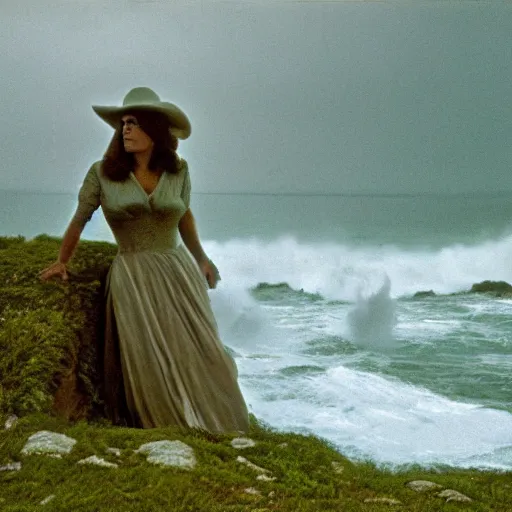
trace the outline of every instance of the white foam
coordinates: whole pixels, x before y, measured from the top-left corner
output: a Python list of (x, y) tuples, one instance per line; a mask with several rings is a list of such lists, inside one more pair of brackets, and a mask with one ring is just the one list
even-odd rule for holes
[(335, 443), (343, 453), (356, 457), (368, 457), (377, 462), (396, 464), (418, 463), (426, 465), (440, 463), (464, 467), (512, 468), (512, 452), (508, 452), (508, 459), (495, 460), (494, 451), (512, 446), (512, 415), (503, 411), (482, 408), (475, 405), (452, 401), (425, 390), (392, 379), (353, 370), (339, 366), (330, 370), (326, 374), (301, 380), (301, 387), (291, 381), (264, 380), (258, 387), (251, 386), (247, 393), (252, 401), (255, 414), (260, 418), (283, 430), (310, 431)]
[[(398, 248), (390, 245), (358, 246), (340, 243), (300, 243), (292, 237), (282, 237), (271, 242), (264, 242), (256, 238), (246, 239), (235, 239), (227, 242), (203, 241), (204, 246), (221, 270), (225, 286), (248, 289), (262, 282), (275, 283), (285, 282), (295, 289), (320, 294), (328, 299), (356, 301), (359, 295), (368, 296), (378, 290), (388, 277), (391, 282), (392, 297), (411, 295), (420, 290), (432, 290), (437, 293), (449, 293), (468, 290), (474, 283), (489, 279), (512, 282), (512, 269), (509, 256), (512, 252), (512, 234), (500, 238), (473, 245), (454, 244), (437, 250)], [(99, 216), (89, 223), (84, 234), (86, 238), (113, 241), (112, 236), (104, 220)]]
[[(386, 341), (392, 340), (397, 330), (402, 330), (408, 339), (414, 339), (411, 333), (419, 333), (423, 341), (430, 335), (437, 337), (459, 330), (467, 319), (449, 318), (430, 310), (427, 317), (418, 314), (419, 303), (402, 301), (403, 316), (397, 326), (394, 322), (394, 298), (424, 290), (446, 293), (469, 289), (473, 283), (489, 279), (512, 281), (512, 269), (508, 256), (512, 251), (512, 236), (474, 246), (451, 246), (436, 251), (399, 249), (394, 247), (356, 247), (340, 244), (302, 244), (289, 237), (266, 243), (256, 239), (224, 242), (207, 241), (203, 243), (208, 254), (217, 264), (223, 278), (217, 290), (209, 292), (223, 341), (237, 352), (241, 386), (252, 412), (259, 418), (280, 429), (312, 432), (333, 441), (342, 452), (354, 457), (368, 457), (381, 463), (442, 463), (465, 467), (474, 466), (512, 469), (512, 414), (454, 401), (392, 378), (349, 369), (343, 366), (343, 356), (306, 356), (301, 353), (306, 341), (325, 334), (341, 335), (366, 349), (386, 348)], [(327, 310), (323, 301), (298, 308), (290, 304), (267, 304), (255, 301), (247, 290), (262, 282), (276, 283), (287, 282), (293, 289), (320, 294), (329, 299), (347, 300), (354, 303)], [(510, 301), (494, 302), (492, 309), (482, 308), (477, 300), (465, 299), (466, 314), (495, 313), (510, 315)], [(325, 373), (301, 374), (282, 372), (285, 368), (302, 365), (328, 368)], [(462, 298), (452, 298), (460, 307)]]
[(389, 278), (386, 276), (385, 282), (379, 290), (368, 297), (364, 297), (359, 293), (355, 306), (349, 311), (347, 318), (350, 339), (358, 345), (362, 347), (385, 348), (391, 348), (397, 345), (393, 334), (393, 329), (396, 324), (395, 303), (390, 297), (390, 292), (391, 284)]
[(246, 289), (233, 287), (229, 288), (219, 284), (218, 288), (210, 292), (211, 305), (216, 319), (221, 337), (224, 343), (239, 352), (251, 351), (253, 346), (259, 346), (260, 350), (273, 341), (276, 334), (268, 314), (252, 297)]
[(378, 246), (358, 247), (340, 244), (302, 244), (289, 237), (281, 238), (272, 242), (265, 243), (256, 239), (246, 240), (234, 240), (224, 243), (210, 241), (205, 243), (208, 252), (217, 262), (227, 283), (245, 288), (253, 287), (261, 282), (287, 282), (292, 288), (320, 294), (329, 299), (355, 301), (360, 293), (367, 296), (377, 291), (388, 276), (392, 285), (392, 296), (397, 297), (412, 294), (419, 290), (433, 290), (437, 293), (450, 293), (469, 289), (473, 284), (487, 279), (512, 281), (512, 268), (508, 257), (512, 250), (512, 235), (505, 238), (473, 246), (455, 245), (436, 250), (400, 249), (390, 246)]

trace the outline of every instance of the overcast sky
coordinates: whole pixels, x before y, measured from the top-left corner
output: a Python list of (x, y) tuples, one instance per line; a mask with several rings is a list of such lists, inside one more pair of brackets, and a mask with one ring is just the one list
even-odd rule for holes
[(259, 192), (396, 193), (512, 190), (512, 2), (379, 1), (367, 2), (264, 0), (257, 1), (89, 0), (0, 0), (0, 188), (76, 192), (89, 165), (101, 158), (113, 132), (92, 111), (91, 104), (118, 105), (130, 88), (143, 85), (153, 88), (165, 100), (176, 103), (190, 116), (193, 136), (180, 144), (180, 153), (188, 159), (195, 192)]

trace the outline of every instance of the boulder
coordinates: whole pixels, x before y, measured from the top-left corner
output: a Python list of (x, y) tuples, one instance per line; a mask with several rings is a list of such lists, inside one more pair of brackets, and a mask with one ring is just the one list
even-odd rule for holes
[(22, 467), (22, 464), (19, 462), (12, 462), (14, 463), (9, 463), (5, 465), (0, 466), (0, 472), (7, 471), (20, 471)]
[(472, 499), (465, 495), (455, 490), (451, 489), (446, 489), (441, 492), (437, 494), (438, 497), (446, 499), (447, 502), (455, 502), (468, 503), (473, 501)]
[(234, 438), (231, 442), (232, 447), (236, 449), (241, 449), (250, 448), (256, 446), (256, 444), (252, 439), (246, 438)]
[(487, 280), (482, 282), (473, 284), (470, 293), (486, 293), (491, 294), (498, 297), (507, 296), (512, 296), (512, 285), (504, 281), (493, 281)]
[(432, 290), (427, 290), (425, 291), (417, 291), (413, 296), (413, 298), (419, 298), (432, 297), (436, 296), (435, 292)]
[(416, 481), (411, 481), (406, 484), (407, 487), (417, 492), (423, 492), (442, 488), (442, 486), (436, 483), (430, 481), (422, 480), (414, 480)]
[(76, 440), (65, 435), (58, 433), (46, 431), (40, 431), (30, 436), (21, 452), (24, 455), (30, 455), (37, 454), (55, 456), (59, 456), (69, 454), (76, 443)]
[(102, 458), (100, 458), (95, 455), (79, 460), (76, 464), (85, 465), (94, 465), (102, 467), (111, 468), (117, 468), (118, 466), (117, 464), (106, 461)]
[(192, 448), (181, 441), (175, 441), (163, 440), (144, 444), (140, 446), (136, 453), (142, 453), (147, 455), (147, 461), (153, 464), (177, 467), (184, 469), (192, 469), (196, 466), (197, 462)]

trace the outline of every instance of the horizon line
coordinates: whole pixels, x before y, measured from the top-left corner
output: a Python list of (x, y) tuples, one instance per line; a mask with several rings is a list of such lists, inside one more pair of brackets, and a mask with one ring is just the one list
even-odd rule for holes
[[(512, 189), (508, 190), (499, 190), (481, 191), (475, 190), (455, 192), (435, 192), (431, 191), (427, 192), (373, 192), (369, 191), (365, 192), (323, 192), (319, 191), (315, 192), (261, 192), (239, 191), (220, 191), (214, 192), (192, 191), (192, 195), (208, 195), (231, 196), (267, 196), (290, 197), (405, 197), (434, 196), (438, 197), (447, 196), (482, 195), (505, 195), (512, 194)], [(30, 194), (53, 195), (69, 195), (78, 196), (78, 191), (45, 191), (29, 189), (6, 189), (0, 188), (0, 192), (6, 192)]]

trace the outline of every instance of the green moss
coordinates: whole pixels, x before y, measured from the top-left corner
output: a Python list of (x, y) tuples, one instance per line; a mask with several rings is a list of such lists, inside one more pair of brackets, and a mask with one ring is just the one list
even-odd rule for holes
[(97, 332), (101, 310), (102, 281), (116, 252), (115, 245), (101, 242), (81, 242), (71, 265), (69, 282), (39, 282), (38, 273), (55, 260), (60, 246), (60, 239), (43, 235), (29, 241), (20, 237), (0, 239), (0, 413), (12, 413), (23, 414), (39, 411), (48, 412), (54, 408), (54, 395), (65, 380), (71, 378), (76, 396), (81, 395), (74, 410), (70, 404), (64, 404), (64, 413), (71, 417), (92, 415), (101, 406), (98, 394)]
[[(354, 463), (337, 453), (332, 446), (315, 437), (274, 431), (258, 424), (253, 417), (249, 436), (258, 442), (255, 447), (239, 451), (231, 447), (229, 435), (211, 435), (197, 431), (186, 433), (170, 428), (144, 430), (113, 427), (103, 422), (78, 422), (73, 424), (61, 419), (39, 414), (24, 417), (13, 430), (0, 432), (0, 465), (12, 461), (22, 461), (22, 471), (0, 474), (0, 508), (5, 511), (35, 510), (41, 500), (52, 494), (56, 496), (44, 509), (52, 511), (160, 511), (275, 511), (366, 511), (397, 510), (420, 511), (511, 511), (509, 500), (512, 480), (511, 473), (480, 472), (472, 470), (446, 470), (429, 471), (418, 467), (395, 473), (368, 463)], [(143, 455), (134, 452), (141, 444), (162, 439), (181, 440), (193, 448), (199, 463), (193, 471), (157, 467), (148, 463)], [(30, 434), (42, 429), (63, 433), (78, 441), (70, 454), (60, 460), (41, 456), (20, 457), (20, 452)], [(425, 479), (462, 492), (474, 500), (469, 504), (447, 503), (433, 492), (416, 493), (404, 485), (414, 479)], [(276, 480), (272, 482), (257, 481), (255, 471), (237, 462), (239, 455), (270, 471)], [(117, 469), (76, 465), (78, 461), (93, 454), (120, 465)], [(383, 504), (371, 504), (364, 501), (373, 498), (393, 498), (403, 503), (399, 508)], [(121, 449), (120, 458), (106, 452), (108, 446)], [(248, 487), (255, 488), (262, 494), (255, 496), (244, 493)], [(343, 469), (337, 474), (331, 466), (334, 461)]]
[(75, 334), (64, 320), (62, 312), (39, 307), (36, 311), (26, 310), (4, 310), (0, 323), (1, 327), (0, 334), (0, 373), (1, 377), (0, 390), (0, 410), (20, 415), (35, 411), (48, 411), (53, 403), (53, 395), (57, 389), (55, 380), (61, 368), (72, 367), (71, 359), (77, 359), (76, 348), (72, 344)]

